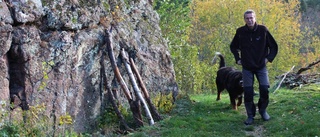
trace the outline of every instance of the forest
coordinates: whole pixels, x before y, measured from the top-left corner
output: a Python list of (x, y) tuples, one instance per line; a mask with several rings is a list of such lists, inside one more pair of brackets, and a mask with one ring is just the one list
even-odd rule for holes
[(176, 77), (180, 90), (189, 93), (195, 93), (214, 92), (216, 88), (214, 81), (218, 65), (211, 62), (216, 52), (222, 53), (226, 59), (227, 66), (232, 66), (241, 69), (236, 63), (230, 50), (229, 46), (237, 28), (244, 25), (243, 14), (247, 9), (253, 9), (256, 13), (256, 17), (257, 23), (267, 26), (269, 30), (279, 45), (279, 51), (277, 57), (273, 62), (268, 64), (270, 84), (274, 88), (279, 83), (281, 76), (286, 73), (292, 68), (291, 72), (296, 72), (302, 68), (308, 68), (303, 73), (318, 76), (314, 79), (319, 79), (319, 67), (320, 51), (319, 26), (320, 22), (318, 16), (320, 13), (320, 1), (316, 0), (242, 0), (168, 0), (154, 0), (154, 9), (159, 13), (161, 20), (160, 25), (164, 36), (168, 41), (169, 48), (173, 59)]

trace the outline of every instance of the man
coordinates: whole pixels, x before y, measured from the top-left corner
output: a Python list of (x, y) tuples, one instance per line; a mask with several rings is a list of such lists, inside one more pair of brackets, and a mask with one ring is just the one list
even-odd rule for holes
[(266, 110), (269, 103), (269, 92), (268, 90), (269, 86), (269, 82), (268, 73), (266, 65), (268, 62), (272, 62), (277, 54), (278, 50), (278, 46), (276, 42), (266, 27), (262, 25), (256, 24), (256, 18), (254, 10), (247, 10), (244, 14), (245, 25), (237, 29), (236, 33), (230, 45), (230, 49), (233, 54), (237, 64), (242, 66), (243, 83), (244, 91), (244, 101), (247, 114), (247, 118), (244, 122), (244, 124), (249, 125), (253, 124), (256, 111), (256, 107), (254, 103), (254, 87), (253, 89), (254, 81), (254, 74), (259, 82), (259, 95), (260, 95), (258, 103), (259, 113), (264, 121), (269, 121), (270, 117)]

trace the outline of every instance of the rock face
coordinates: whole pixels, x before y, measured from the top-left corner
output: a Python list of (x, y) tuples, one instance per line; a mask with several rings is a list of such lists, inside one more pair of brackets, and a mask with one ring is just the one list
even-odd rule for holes
[[(54, 124), (51, 128), (59, 129), (58, 118), (67, 114), (72, 117), (74, 130), (78, 132), (89, 132), (98, 126), (96, 119), (107, 102), (105, 98), (106, 91), (101, 87), (101, 69), (105, 69), (109, 87), (115, 77), (108, 56), (102, 56), (107, 53), (106, 48), (106, 31), (110, 32), (112, 40), (113, 51), (117, 60), (122, 47), (134, 60), (137, 66), (149, 92), (156, 93), (172, 93), (175, 97), (178, 92), (173, 66), (166, 42), (162, 37), (159, 25), (159, 16), (152, 8), (151, 0), (146, 0), (34, 0), (0, 0), (0, 97), (1, 103), (13, 103), (17, 108), (11, 111), (18, 109), (28, 110), (30, 106), (35, 106), (41, 104), (45, 106), (46, 114)], [(131, 85), (123, 65), (118, 60), (119, 69), (127, 84)], [(127, 103), (120, 87), (119, 90), (119, 99)], [(106, 67), (102, 68), (100, 62)]]

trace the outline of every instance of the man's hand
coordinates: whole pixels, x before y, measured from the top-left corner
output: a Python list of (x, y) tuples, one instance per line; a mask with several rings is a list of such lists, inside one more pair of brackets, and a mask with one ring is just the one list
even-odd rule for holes
[(241, 65), (241, 60), (238, 60), (237, 63), (239, 65)]

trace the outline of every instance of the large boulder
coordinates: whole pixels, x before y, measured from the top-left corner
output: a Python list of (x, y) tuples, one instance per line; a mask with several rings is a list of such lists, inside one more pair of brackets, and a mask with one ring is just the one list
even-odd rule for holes
[[(97, 127), (97, 118), (103, 110), (107, 102), (105, 97), (106, 91), (102, 88), (101, 73), (103, 68), (107, 78), (107, 85), (111, 86), (115, 78), (113, 70), (106, 50), (106, 32), (110, 31), (115, 59), (119, 58), (120, 50), (124, 49), (134, 60), (148, 91), (153, 95), (160, 93), (172, 93), (175, 97), (178, 92), (173, 66), (167, 44), (161, 33), (158, 14), (152, 9), (152, 5), (149, 0), (120, 1), (116, 0), (95, 0), (89, 1), (79, 0), (0, 0), (0, 68), (0, 99), (2, 104), (14, 103), (14, 111), (20, 112), (29, 110), (31, 106), (43, 105), (45, 109), (45, 114), (49, 117), (53, 130), (59, 130), (59, 118), (68, 115), (72, 118), (73, 129), (78, 132), (89, 132)], [(130, 88), (129, 78), (124, 66), (117, 59), (121, 73)], [(119, 98), (124, 104), (128, 103), (120, 87), (118, 88)], [(100, 63), (104, 63), (104, 69)]]

